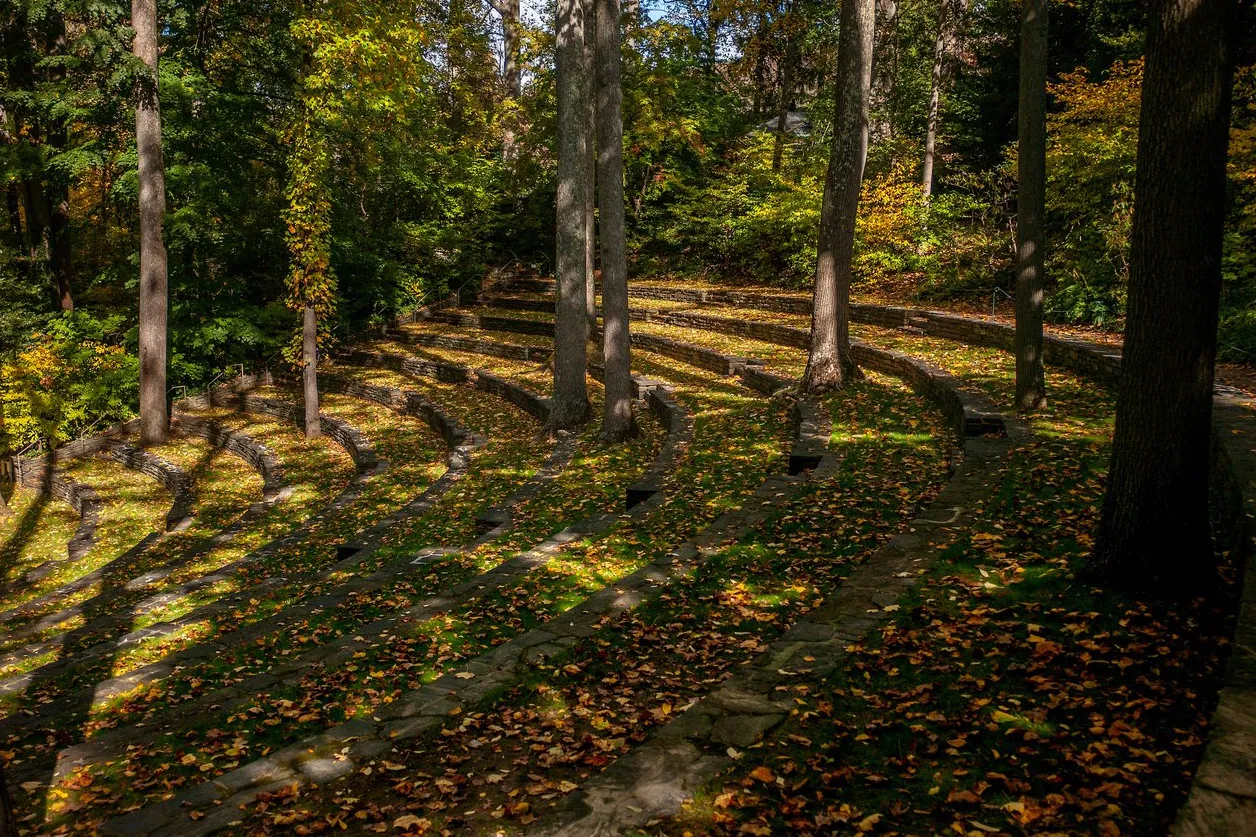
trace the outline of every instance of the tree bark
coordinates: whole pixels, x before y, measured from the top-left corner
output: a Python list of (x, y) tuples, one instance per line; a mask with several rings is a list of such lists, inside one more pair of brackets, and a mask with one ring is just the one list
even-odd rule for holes
[(948, 0), (942, 0), (939, 4), (939, 14), (935, 44), (934, 60), (932, 70), (930, 96), (928, 111), (922, 177), (922, 190), (926, 198), (931, 196), (933, 185), (934, 167), (940, 96), (945, 56), (947, 51), (949, 18)]
[(875, 10), (874, 0), (842, 0), (837, 63), (838, 78), (833, 139), (823, 198), (815, 280), (811, 345), (802, 390), (814, 394), (842, 387), (846, 380), (861, 376), (851, 356), (849, 336), (849, 300), (855, 227), (867, 147)]
[(1226, 167), (1237, 14), (1235, 0), (1152, 0), (1148, 9), (1148, 27), (1137, 158), (1127, 321), (1109, 478), (1090, 570), (1111, 586), (1153, 588), (1182, 596), (1208, 585), (1213, 576), (1208, 507), (1212, 396), (1221, 277), (1222, 236), (1225, 213)]
[(20, 187), (18, 183), (14, 182), (8, 185), (6, 189), (6, 205), (9, 229), (15, 249), (20, 249), (25, 243), (21, 219), (20, 198)]
[(142, 444), (162, 444), (168, 439), (168, 420), (166, 393), (167, 357), (167, 313), (168, 299), (166, 251), (163, 240), (163, 226), (165, 207), (164, 175), (157, 77), (159, 37), (155, 0), (132, 0), (132, 25), (135, 31), (134, 53), (148, 68), (148, 76), (139, 84), (136, 122), (139, 192), (140, 248), (139, 346), (140, 366), (140, 434)]
[(590, 174), (592, 136), (588, 118), (588, 99), (591, 93), (590, 76), (585, 70), (586, 28), (591, 23), (587, 0), (558, 0), (556, 7), (556, 72), (558, 177), (556, 207), (556, 297), (554, 375), (554, 392), (547, 432), (578, 429), (587, 419), (589, 408), (586, 380), (587, 296), (586, 206)]
[(1018, 192), (1017, 197), (1017, 247), (1015, 305), (1016, 405), (1021, 412), (1037, 411), (1046, 406), (1045, 377), (1043, 357), (1044, 240), (1046, 130), (1045, 124), (1047, 63), (1048, 0), (1025, 0), (1022, 13), (1019, 94)]
[[(520, 40), (520, 0), (490, 0), (492, 6), (501, 18), (503, 33), (503, 48), (502, 79), (506, 97), (516, 103), (521, 95)], [(516, 119), (513, 113), (508, 117), (503, 133), (503, 160), (508, 164), (514, 163), (518, 155), (516, 127)]]
[(893, 111), (893, 91), (897, 73), (898, 61), (897, 25), (898, 17), (898, 0), (877, 0), (875, 13), (877, 17), (874, 38), (873, 76), (870, 109), (869, 144), (875, 145), (894, 136)]
[(595, 209), (597, 178), (596, 117), (597, 27), (597, 0), (585, 0), (590, 15), (585, 30), (584, 74), (590, 81), (588, 95), (586, 99), (586, 117), (589, 133), (587, 180), (585, 198), (585, 227), (586, 311), (589, 333), (595, 332), (597, 315), (596, 298), (596, 216)]
[(321, 435), (319, 396), (317, 381), (318, 349), (317, 344), (317, 318), (315, 308), (312, 304), (307, 304), (303, 310), (302, 345), (302, 372), (305, 435), (307, 439), (315, 439)]
[(797, 37), (793, 30), (792, 4), (786, 11), (784, 24), (786, 28), (786, 44), (782, 63), (778, 107), (777, 111), (778, 117), (774, 140), (772, 166), (773, 172), (779, 172), (782, 163), (787, 121), (795, 79), (795, 65), (797, 61)]
[[(72, 292), (73, 277), (70, 229), (69, 189), (62, 184), (52, 184), (51, 189), (52, 193), (50, 226), (48, 230), (49, 244), (49, 260), (55, 283), (55, 289), (59, 308), (66, 312), (75, 310)], [(164, 272), (164, 246), (162, 256)]]
[(597, 34), (597, 85), (598, 207), (601, 241), (604, 387), (603, 437), (609, 441), (622, 441), (632, 433), (629, 312), (626, 263), (621, 66), (620, 0), (597, 0), (596, 28)]

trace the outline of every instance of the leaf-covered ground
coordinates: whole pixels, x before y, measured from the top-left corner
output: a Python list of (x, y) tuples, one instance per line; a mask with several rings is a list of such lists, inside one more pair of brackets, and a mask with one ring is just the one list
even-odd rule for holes
[[(198, 499), (192, 526), (109, 568), (100, 584), (61, 597), (6, 625), (0, 655), (0, 679), (35, 670), (119, 636), (87, 625), (96, 615), (123, 614), (126, 628), (171, 625), (179, 629), (44, 677), (9, 698), (0, 721), (0, 756), (23, 781), (14, 793), (28, 833), (90, 832), (108, 816), (154, 802), (350, 718), (369, 715), (413, 688), (553, 616), (684, 542), (782, 468), (791, 440), (787, 399), (763, 399), (731, 380), (649, 352), (633, 351), (634, 372), (669, 383), (694, 417), (694, 437), (656, 510), (574, 544), (506, 585), (412, 618), (407, 609), (493, 568), (579, 519), (622, 508), (624, 491), (659, 451), (665, 431), (648, 411), (638, 416), (641, 433), (623, 448), (601, 445), (595, 419), (563, 472), (514, 510), (512, 530), (496, 541), (409, 564), (423, 546), (457, 547), (476, 538), (476, 516), (523, 486), (554, 448), (525, 413), (477, 389), (373, 368), (330, 365), (341, 377), (417, 391), (487, 440), (468, 470), (430, 510), (394, 525), (360, 564), (333, 571), (337, 547), (415, 498), (444, 471), (444, 444), (424, 423), (362, 400), (327, 394), (323, 410), (361, 429), (391, 466), (339, 510), (325, 505), (353, 481), (353, 463), (327, 439), (309, 443), (289, 424), (223, 409), (202, 412), (267, 444), (283, 464), (293, 497), (247, 520), (239, 515), (260, 497), (260, 479), (243, 462), (196, 440), (179, 440), (155, 451), (193, 474)], [(847, 665), (829, 681), (794, 686), (795, 713), (765, 741), (746, 751), (676, 819), (649, 825), (647, 834), (1159, 834), (1171, 820), (1193, 774), (1231, 628), (1229, 602), (1167, 603), (1100, 593), (1076, 580), (1096, 521), (1111, 430), (1112, 394), (1073, 376), (1049, 370), (1050, 408), (1031, 422), (1036, 437), (1016, 452), (974, 526), (921, 581), (887, 626), (851, 646)], [(945, 482), (955, 451), (947, 426), (929, 403), (896, 380), (873, 375), (828, 400), (841, 465), (832, 478), (806, 486), (782, 509), (637, 610), (604, 620), (593, 635), (481, 705), (328, 788), (267, 796), (249, 810), (239, 833), (493, 833), (525, 827), (761, 651), (900, 528)], [(114, 559), (161, 525), (171, 498), (155, 482), (102, 459), (66, 463), (67, 473), (106, 496), (99, 541), (88, 557), (0, 598), (0, 608), (36, 598)], [(1012, 362), (1004, 353), (888, 330), (856, 326), (854, 336), (945, 367), (1010, 412)], [(0, 532), (8, 579), (63, 553), (78, 517), (20, 491)], [(807, 358), (802, 350), (695, 329), (641, 322), (636, 330), (760, 360), (773, 372), (798, 378)], [(365, 347), (487, 370), (548, 396), (553, 376), (545, 365), (385, 340)], [(179, 664), (155, 682), (109, 700), (91, 700), (92, 685), (213, 636), (227, 646), (212, 656)], [(129, 728), (145, 732), (47, 786), (53, 759), (62, 748)], [(303, 524), (307, 534), (213, 587), (182, 588)], [(355, 653), (309, 667), (280, 685), (264, 679), (275, 668), (335, 641), (351, 643)], [(550, 338), (423, 322), (406, 329), (548, 348)], [(808, 317), (710, 306), (712, 314), (806, 326)], [(552, 313), (490, 307), (476, 313), (548, 322)], [(124, 589), (135, 575), (168, 566), (176, 570), (156, 584)], [(356, 591), (305, 617), (302, 602)], [(243, 698), (218, 704), (215, 690), (247, 683)], [(44, 629), (38, 625), (72, 604), (84, 611)], [(684, 308), (688, 305), (634, 298), (633, 308)], [(24, 647), (53, 639), (48, 654), (22, 657)], [(378, 639), (354, 640), (364, 625), (383, 625)], [(590, 381), (593, 416), (600, 416), (601, 387)], [(384, 581), (358, 589), (360, 576), (383, 571)], [(209, 547), (213, 534), (232, 525), (236, 536)]]
[[(641, 609), (603, 622), (596, 634), (553, 663), (544, 665), (481, 712), (451, 717), (442, 730), (366, 767), (349, 781), (299, 796), (280, 794), (262, 805), (247, 825), (249, 833), (329, 833), (342, 821), (368, 831), (391, 832), (398, 823), (416, 832), (491, 833), (500, 827), (524, 825), (544, 813), (587, 778), (621, 755), (765, 647), (898, 527), (944, 481), (951, 440), (940, 418), (898, 382), (879, 378), (860, 385), (831, 403), (838, 427), (831, 446), (851, 465), (832, 479), (809, 486), (782, 512)], [(683, 523), (694, 513), (683, 498), (649, 528)]]

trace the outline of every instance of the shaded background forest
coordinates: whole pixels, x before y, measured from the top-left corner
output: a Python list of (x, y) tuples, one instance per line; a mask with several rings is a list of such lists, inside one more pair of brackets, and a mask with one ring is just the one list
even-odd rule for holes
[[(523, 92), (513, 97), (500, 69), (502, 20), (487, 2), (421, 2), (401, 8), (371, 0), (198, 0), (158, 4), (163, 31), (160, 82), (168, 202), (171, 384), (200, 387), (230, 365), (280, 359), (299, 325), (284, 299), (292, 230), (288, 187), (299, 132), (316, 91), (327, 154), (336, 314), (325, 322), (329, 346), (499, 270), (551, 271), (554, 246), (554, 103), (552, 7), (525, 8), (520, 33)], [(6, 195), (6, 222), (0, 240), (0, 383), (7, 443), (15, 447), (42, 437), (71, 438), (96, 424), (130, 416), (134, 410), (138, 239), (130, 7), (112, 0), (17, 0), (0, 13), (0, 170)], [(836, 5), (808, 0), (685, 0), (631, 14), (624, 47), (625, 159), (630, 277), (700, 275), (726, 282), (802, 287), (811, 282), (822, 185), (830, 141)], [(856, 243), (856, 294), (900, 301), (984, 306), (1013, 284), (1019, 4), (1007, 0), (889, 0), (879, 4), (871, 145)], [(1117, 327), (1124, 311), (1141, 71), (1143, 4), (1129, 0), (1051, 3), (1047, 205), (1049, 320)], [(1240, 56), (1233, 122), (1221, 342), (1222, 359), (1256, 361), (1256, 69), (1251, 54)], [(920, 185), (936, 60), (941, 57), (937, 160), (931, 197)], [(800, 127), (779, 140), (771, 127), (783, 105)]]

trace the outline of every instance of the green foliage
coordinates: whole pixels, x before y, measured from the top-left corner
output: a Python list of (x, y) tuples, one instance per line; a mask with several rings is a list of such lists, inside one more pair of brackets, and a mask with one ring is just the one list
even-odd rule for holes
[(38, 441), (64, 442), (77, 437), (89, 426), (127, 420), (134, 415), (132, 406), (137, 399), (139, 361), (122, 347), (123, 317), (98, 319), (85, 312), (71, 312), (52, 318), (11, 361), (0, 367), (0, 396), (3, 400), (5, 429), (14, 448)]

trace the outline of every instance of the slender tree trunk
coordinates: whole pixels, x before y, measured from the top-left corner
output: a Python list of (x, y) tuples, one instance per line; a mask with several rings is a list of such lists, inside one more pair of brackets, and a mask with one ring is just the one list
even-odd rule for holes
[(873, 75), (870, 110), (869, 143), (875, 145), (883, 140), (892, 139), (894, 134), (892, 99), (897, 67), (898, 45), (896, 35), (898, 15), (898, 5), (896, 0), (877, 0), (873, 66)]
[(587, 102), (592, 90), (585, 64), (586, 28), (591, 22), (587, 0), (558, 0), (556, 7), (556, 71), (558, 177), (556, 208), (556, 303), (554, 367), (554, 391), (547, 431), (578, 429), (587, 419), (589, 408), (586, 383), (587, 301), (586, 209), (592, 141)]
[(834, 133), (823, 198), (815, 282), (811, 345), (802, 390), (813, 394), (841, 387), (846, 380), (861, 375), (851, 356), (849, 337), (849, 302), (856, 217), (867, 149), (875, 0), (842, 0), (837, 63), (837, 85)]
[[(520, 0), (491, 0), (492, 7), (501, 17), (503, 32), (503, 51), (502, 78), (506, 96), (516, 104), (521, 94), (520, 41)], [(518, 154), (516, 128), (516, 120), (513, 114), (507, 120), (503, 135), (503, 159), (509, 165), (517, 159)]]
[(944, 64), (947, 49), (949, 20), (948, 0), (943, 0), (939, 4), (939, 14), (932, 71), (930, 97), (928, 110), (922, 178), (922, 190), (926, 198), (931, 196), (933, 185), (935, 154), (940, 98)]
[(159, 37), (155, 0), (132, 0), (132, 25), (135, 31), (134, 53), (147, 66), (149, 74), (140, 84), (136, 121), (139, 191), (140, 243), (139, 353), (140, 359), (140, 434), (142, 444), (161, 444), (167, 440), (168, 420), (166, 395), (167, 353), (167, 310), (168, 300), (166, 252), (163, 240), (165, 201), (161, 130), (157, 81)]
[(786, 27), (786, 45), (782, 64), (778, 106), (777, 110), (778, 118), (774, 140), (772, 166), (773, 173), (780, 171), (786, 134), (786, 125), (795, 82), (795, 65), (797, 61), (797, 37), (793, 29), (792, 6), (787, 9), (784, 23)]
[[(63, 185), (57, 184), (52, 187), (54, 198), (51, 205), (50, 225), (48, 230), (49, 244), (49, 261), (54, 279), (59, 308), (63, 311), (74, 311), (74, 304), (72, 292), (73, 277), (70, 229), (69, 190)], [(162, 248), (163, 268), (164, 272), (164, 247)]]
[(1046, 404), (1045, 379), (1043, 358), (1044, 239), (1046, 130), (1045, 125), (1047, 64), (1048, 0), (1024, 0), (1022, 13), (1019, 93), (1019, 125), (1017, 219), (1017, 249), (1015, 303), (1016, 404), (1023, 413), (1042, 409)]
[(1225, 215), (1226, 167), (1237, 14), (1235, 0), (1152, 0), (1149, 9), (1131, 246), (1128, 312), (1109, 479), (1090, 570), (1112, 586), (1156, 588), (1182, 596), (1207, 585), (1213, 577), (1208, 508), (1212, 397), (1221, 278), (1222, 235)]
[(14, 182), (9, 184), (6, 190), (6, 204), (9, 228), (15, 248), (22, 248), (25, 242), (21, 219), (20, 196), (20, 187), (18, 183)]
[(597, 178), (596, 120), (597, 26), (597, 0), (585, 0), (590, 16), (586, 24), (586, 48), (583, 56), (585, 76), (590, 80), (589, 93), (586, 99), (586, 117), (589, 128), (589, 161), (585, 199), (586, 311), (590, 334), (596, 331), (597, 312), (595, 279), (596, 275), (596, 220), (595, 209)]
[(623, 139), (619, 0), (597, 0), (597, 96), (598, 196), (602, 273), (603, 353), (605, 371), (603, 437), (609, 441), (621, 441), (630, 435), (632, 428), (629, 313), (627, 285), (623, 172)]
[(307, 304), (303, 310), (302, 347), (302, 371), (305, 434), (307, 439), (315, 439), (321, 435), (319, 396), (317, 381), (318, 349), (317, 344), (317, 318), (315, 308), (312, 304)]

